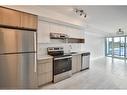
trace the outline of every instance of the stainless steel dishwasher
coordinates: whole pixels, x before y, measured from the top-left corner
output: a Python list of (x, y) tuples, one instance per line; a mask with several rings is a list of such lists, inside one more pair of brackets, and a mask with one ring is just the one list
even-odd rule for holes
[(81, 56), (81, 71), (87, 69), (89, 69), (90, 59), (90, 52), (84, 52), (86, 53), (82, 53)]

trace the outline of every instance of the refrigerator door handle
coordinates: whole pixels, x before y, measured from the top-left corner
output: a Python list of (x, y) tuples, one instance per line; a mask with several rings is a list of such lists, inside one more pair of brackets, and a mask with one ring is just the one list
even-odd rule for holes
[(36, 38), (36, 32), (34, 32), (34, 44), (35, 56), (34, 68), (34, 72), (37, 72), (37, 60), (36, 47), (36, 43), (37, 39)]
[(36, 59), (37, 57), (35, 52), (35, 59), (34, 68), (34, 72), (37, 72), (37, 60)]

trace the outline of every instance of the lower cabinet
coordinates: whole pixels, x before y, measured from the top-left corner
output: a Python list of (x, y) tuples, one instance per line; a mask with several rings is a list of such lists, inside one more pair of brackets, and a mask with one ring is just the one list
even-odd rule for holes
[(38, 86), (40, 86), (50, 82), (52, 82), (52, 81), (53, 77), (52, 79), (53, 71), (52, 69), (53, 67), (52, 59), (44, 59), (42, 60), (38, 60)]
[(72, 55), (72, 72), (73, 74), (80, 71), (81, 69), (81, 54), (77, 54), (79, 55)]

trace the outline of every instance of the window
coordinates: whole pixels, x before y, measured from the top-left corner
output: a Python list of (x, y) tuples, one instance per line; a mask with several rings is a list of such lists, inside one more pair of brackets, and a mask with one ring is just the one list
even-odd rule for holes
[(108, 56), (112, 56), (112, 38), (106, 38), (106, 55)]
[(106, 42), (105, 47), (106, 47), (105, 50), (106, 48), (105, 52), (106, 50), (105, 55), (108, 56), (120, 58), (126, 58), (127, 53), (126, 50), (127, 52), (126, 44), (127, 40), (126, 39), (127, 37), (125, 36), (120, 36), (118, 37), (110, 37), (106, 38)]

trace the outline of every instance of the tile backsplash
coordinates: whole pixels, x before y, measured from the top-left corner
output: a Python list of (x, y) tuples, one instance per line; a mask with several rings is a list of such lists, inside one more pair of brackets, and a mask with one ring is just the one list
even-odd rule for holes
[(62, 43), (64, 44), (60, 44), (46, 43), (48, 44), (44, 43), (38, 43), (38, 50), (37, 48), (38, 52), (38, 56), (48, 55), (47, 54), (47, 48), (50, 47), (63, 47), (64, 48), (64, 52), (67, 53), (70, 51), (73, 51), (71, 52), (76, 51), (81, 51), (81, 45), (83, 45), (78, 43), (77, 45), (76, 43), (70, 44), (66, 44)]

